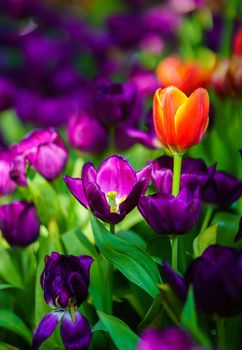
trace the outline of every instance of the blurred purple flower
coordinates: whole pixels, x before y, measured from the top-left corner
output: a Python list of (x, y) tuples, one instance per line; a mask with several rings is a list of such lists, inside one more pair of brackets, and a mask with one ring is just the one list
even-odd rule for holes
[(194, 345), (194, 344), (185, 332), (177, 327), (172, 327), (165, 329), (161, 330), (155, 329), (151, 329), (145, 330), (141, 337), (140, 341), (137, 346), (136, 350), (202, 350), (203, 348), (199, 346)]
[(15, 96), (16, 92), (16, 89), (13, 83), (9, 80), (4, 78), (0, 78), (0, 111), (10, 108), (14, 105)]
[(100, 153), (106, 150), (108, 146), (108, 133), (106, 129), (94, 118), (90, 116), (87, 112), (83, 111), (82, 112), (74, 114), (70, 119), (67, 126), (67, 132), (68, 138), (70, 145), (84, 152), (96, 153)]
[(26, 175), (26, 166), (27, 162), (37, 171), (48, 180), (52, 180), (59, 176), (65, 167), (68, 156), (68, 151), (63, 141), (55, 129), (50, 128), (50, 129), (43, 130), (37, 129), (26, 135), (24, 139), (17, 144), (11, 147), (12, 159), (10, 174), (11, 178), (19, 185), (23, 186), (27, 186)]
[(221, 207), (225, 207), (229, 206), (234, 202), (239, 199), (242, 194), (242, 182), (232, 175), (226, 172), (222, 171), (216, 171), (213, 177), (209, 179), (202, 191), (202, 196), (203, 200), (209, 203), (217, 205)]
[(128, 82), (124, 84), (118, 83), (114, 83), (109, 80), (105, 78), (99, 78), (96, 82), (94, 88), (94, 106), (97, 117), (103, 125), (108, 128), (113, 127), (117, 128), (118, 125), (126, 123), (126, 125), (133, 126), (138, 124), (140, 119), (141, 109), (141, 101), (139, 97), (137, 88), (135, 84), (131, 82)]
[(84, 164), (82, 171), (82, 178), (72, 178), (68, 176), (64, 176), (64, 180), (69, 190), (82, 205), (90, 209), (100, 219), (111, 224), (117, 224), (136, 206), (142, 193), (144, 193), (148, 186), (150, 178), (150, 166), (148, 166), (136, 173), (127, 160), (122, 157), (117, 155), (113, 155), (102, 162), (98, 169), (96, 171), (92, 163), (88, 162)]
[(10, 178), (9, 171), (10, 173), (11, 155), (10, 150), (0, 150), (0, 196), (13, 192), (16, 187), (16, 183)]
[(148, 223), (158, 234), (171, 235), (181, 235), (186, 233), (191, 230), (198, 220), (202, 207), (202, 202), (201, 204), (199, 189), (197, 188), (195, 192), (191, 192), (188, 188), (184, 187), (175, 198), (172, 194), (164, 193), (158, 193), (147, 196), (141, 196), (138, 205), (139, 211)]
[(11, 203), (0, 206), (0, 228), (4, 237), (8, 242), (12, 246), (26, 247), (33, 242), (38, 238), (39, 232), (40, 224), (38, 219), (36, 210), (33, 204), (29, 202), (19, 201), (15, 201)]
[(241, 275), (242, 271), (242, 253), (237, 249), (217, 245), (213, 245), (208, 247), (200, 257), (195, 259), (188, 267), (185, 274), (184, 280), (173, 271), (167, 263), (164, 263), (164, 276), (176, 294), (184, 301), (186, 296), (189, 285), (193, 285), (195, 299), (198, 305), (203, 312), (211, 316), (226, 318), (234, 316), (242, 312), (242, 301), (241, 297), (242, 291)]
[(40, 280), (44, 293), (44, 297), (47, 304), (56, 309), (47, 314), (40, 322), (33, 335), (32, 350), (38, 350), (41, 345), (54, 331), (60, 320), (61, 322), (60, 331), (62, 340), (66, 348), (70, 350), (86, 350), (91, 340), (91, 330), (87, 319), (77, 311), (75, 311), (75, 307), (80, 305), (86, 298), (90, 281), (90, 269), (93, 259), (89, 256), (82, 255), (82, 256), (63, 255), (53, 251), (50, 256), (46, 256), (45, 261), (45, 267)]

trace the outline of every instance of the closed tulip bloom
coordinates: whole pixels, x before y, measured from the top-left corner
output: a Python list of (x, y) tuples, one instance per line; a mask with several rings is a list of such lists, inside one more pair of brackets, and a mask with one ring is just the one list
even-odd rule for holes
[(52, 180), (59, 176), (66, 164), (68, 156), (68, 151), (63, 141), (58, 133), (55, 129), (49, 128), (50, 129), (43, 130), (37, 129), (28, 134), (23, 140), (11, 147), (12, 157), (12, 161), (10, 175), (13, 180), (19, 185), (23, 186), (27, 186), (26, 175), (26, 164), (27, 162), (43, 176), (48, 180)]
[(191, 230), (196, 223), (201, 212), (202, 205), (198, 188), (193, 194), (188, 188), (184, 187), (176, 197), (171, 194), (163, 193), (159, 193), (148, 196), (142, 196), (139, 201), (138, 206), (139, 211), (148, 223), (153, 229), (153, 230), (159, 234), (170, 235), (181, 235)]
[(209, 97), (207, 91), (201, 87), (195, 90), (188, 98), (184, 93), (174, 86), (167, 87), (169, 88), (156, 90), (153, 102), (153, 119), (156, 132), (161, 143), (174, 154), (175, 153), (184, 154), (186, 150), (200, 142), (207, 128), (209, 120), (208, 114), (209, 108)]
[(11, 203), (0, 206), (0, 228), (4, 237), (8, 242), (12, 246), (26, 247), (37, 239), (39, 234), (40, 223), (38, 219), (37, 213), (33, 203), (21, 201), (15, 201)]
[(212, 245), (207, 248), (200, 257), (196, 258), (188, 267), (183, 279), (173, 271), (167, 263), (164, 263), (164, 274), (167, 281), (178, 296), (184, 301), (190, 284), (193, 286), (195, 299), (197, 304), (204, 313), (208, 315), (223, 318), (231, 317), (237, 315), (242, 312), (242, 283), (241, 279), (242, 269), (242, 252), (233, 248), (216, 245)]
[(171, 327), (166, 329), (161, 330), (155, 329), (149, 329), (145, 331), (142, 335), (137, 347), (136, 350), (202, 350), (203, 348), (195, 345), (185, 332), (177, 327)]
[(149, 183), (151, 167), (149, 165), (136, 173), (126, 159), (118, 155), (113, 155), (102, 162), (98, 169), (96, 171), (92, 163), (88, 162), (83, 166), (81, 179), (65, 176), (64, 180), (69, 190), (83, 206), (90, 209), (100, 219), (111, 224), (117, 224), (136, 206), (141, 195), (147, 188)]

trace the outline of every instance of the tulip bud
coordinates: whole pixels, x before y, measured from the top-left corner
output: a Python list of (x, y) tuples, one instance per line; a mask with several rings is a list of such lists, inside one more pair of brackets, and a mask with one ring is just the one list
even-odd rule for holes
[(184, 154), (188, 148), (192, 147), (200, 142), (207, 128), (209, 120), (208, 114), (209, 108), (209, 97), (207, 91), (202, 88), (198, 88), (188, 97), (180, 90), (173, 86), (168, 87), (168, 88), (156, 90), (153, 102), (153, 119), (156, 133), (161, 143), (174, 154), (176, 153), (180, 154)]
[(26, 247), (37, 239), (39, 234), (39, 230), (40, 224), (37, 215), (36, 210), (33, 204), (29, 202), (19, 201), (15, 201), (11, 203), (0, 206), (0, 228), (4, 237), (8, 242), (12, 246)]

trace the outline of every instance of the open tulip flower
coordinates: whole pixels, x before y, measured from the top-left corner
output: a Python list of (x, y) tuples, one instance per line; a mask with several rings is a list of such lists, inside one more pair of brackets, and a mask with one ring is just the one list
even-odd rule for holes
[(117, 224), (136, 206), (141, 195), (144, 193), (148, 186), (150, 180), (151, 166), (149, 165), (136, 173), (126, 159), (118, 155), (113, 155), (102, 162), (98, 169), (96, 170), (91, 162), (88, 162), (83, 166), (81, 179), (65, 176), (64, 180), (69, 190), (83, 206), (90, 209), (100, 219), (111, 224)]
[(176, 86), (171, 86), (164, 89), (158, 89), (155, 93), (153, 103), (153, 117), (155, 129), (158, 137), (161, 143), (174, 154), (184, 154), (186, 150), (200, 142), (207, 128), (209, 120), (208, 114), (209, 110), (209, 97), (207, 91), (201, 87), (197, 89), (188, 97), (180, 90)]

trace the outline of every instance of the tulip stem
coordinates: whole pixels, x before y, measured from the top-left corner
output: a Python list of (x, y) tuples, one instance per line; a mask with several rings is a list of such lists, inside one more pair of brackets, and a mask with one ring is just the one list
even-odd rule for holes
[(110, 224), (110, 233), (115, 234), (115, 225), (114, 224)]
[(225, 320), (221, 319), (217, 320), (217, 342), (218, 348), (222, 350), (225, 349)]
[(179, 192), (180, 188), (180, 179), (181, 171), (182, 159), (182, 155), (178, 154), (174, 154), (173, 159), (173, 171), (172, 188), (172, 195), (177, 196)]
[[(172, 188), (172, 194), (173, 196), (177, 196), (179, 192), (180, 188), (180, 177), (181, 173), (182, 157), (180, 154), (174, 154), (173, 159), (173, 169)], [(174, 271), (178, 271), (178, 237), (172, 237), (171, 239), (172, 259), (172, 267)]]

